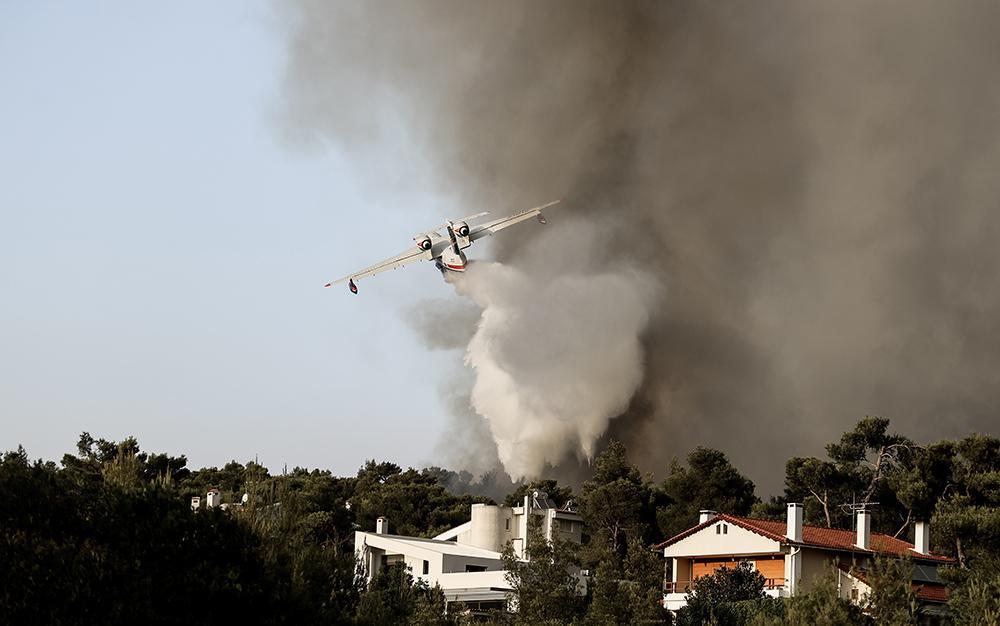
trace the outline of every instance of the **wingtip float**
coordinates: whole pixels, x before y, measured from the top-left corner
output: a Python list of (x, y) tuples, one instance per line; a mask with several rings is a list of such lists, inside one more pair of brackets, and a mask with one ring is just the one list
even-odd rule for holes
[[(456, 220), (449, 220), (442, 226), (414, 236), (415, 249), (411, 248), (393, 257), (337, 280), (326, 283), (325, 288), (346, 281), (351, 292), (357, 295), (358, 289), (355, 280), (370, 277), (387, 270), (398, 268), (419, 260), (433, 260), (442, 274), (449, 272), (464, 272), (468, 262), (463, 250), (471, 246), (474, 241), (534, 217), (543, 225), (547, 223), (542, 210), (563, 202), (563, 198), (540, 206), (518, 212), (506, 217), (470, 226), (469, 221), (485, 216), (488, 212), (481, 213)], [(446, 235), (438, 232), (442, 227), (446, 230)]]

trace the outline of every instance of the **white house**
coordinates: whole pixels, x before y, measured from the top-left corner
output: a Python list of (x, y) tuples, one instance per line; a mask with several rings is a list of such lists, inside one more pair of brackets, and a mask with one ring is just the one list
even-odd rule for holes
[(582, 533), (582, 518), (573, 510), (557, 508), (543, 491), (525, 497), (522, 506), (513, 507), (479, 504), (471, 505), (471, 520), (433, 538), (408, 537), (389, 534), (389, 519), (382, 517), (378, 518), (375, 532), (355, 532), (355, 554), (368, 581), (384, 566), (405, 565), (414, 577), (441, 587), (448, 602), (460, 601), (475, 611), (504, 607), (510, 588), (505, 576), (501, 556), (504, 546), (510, 543), (516, 555), (524, 559), (528, 538), (528, 515), (536, 517), (541, 524), (542, 533), (548, 539), (555, 537), (580, 543)]
[(861, 604), (869, 590), (866, 573), (875, 556), (911, 557), (914, 563), (914, 586), (920, 599), (931, 610), (947, 601), (946, 589), (937, 573), (938, 565), (954, 563), (954, 559), (929, 552), (928, 524), (918, 521), (915, 526), (916, 545), (885, 534), (871, 532), (871, 514), (865, 510), (857, 513), (855, 531), (803, 525), (802, 504), (788, 503), (786, 522), (733, 516), (705, 510), (701, 512), (699, 524), (658, 545), (669, 562), (670, 580), (665, 582), (664, 606), (674, 612), (685, 605), (687, 592), (700, 576), (708, 575), (720, 568), (735, 566), (738, 562), (747, 562), (765, 577), (765, 593), (777, 597), (789, 597), (808, 590), (816, 579), (828, 572), (832, 564), (837, 563), (839, 588), (842, 598)]

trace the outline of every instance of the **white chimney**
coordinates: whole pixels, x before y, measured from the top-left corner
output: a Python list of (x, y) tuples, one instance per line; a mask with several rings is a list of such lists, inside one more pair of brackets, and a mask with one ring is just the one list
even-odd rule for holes
[(387, 517), (381, 516), (376, 519), (376, 533), (381, 535), (388, 534), (388, 521)]
[(803, 538), (803, 503), (787, 503), (787, 523), (786, 536), (790, 541), (797, 542), (802, 542)]
[(699, 510), (699, 524), (704, 523), (716, 517), (717, 512), (712, 510)]
[(207, 508), (214, 508), (218, 507), (221, 502), (220, 493), (218, 489), (212, 489), (208, 491), (206, 498), (206, 504)]
[(857, 534), (856, 547), (866, 550), (871, 550), (870, 543), (871, 534), (870, 530), (871, 522), (871, 513), (865, 510), (860, 510), (857, 514)]
[(914, 546), (913, 550), (918, 553), (925, 554), (929, 554), (929, 523), (925, 521), (916, 521), (914, 533), (915, 535)]
[(201, 498), (198, 496), (193, 496), (191, 499), (191, 509), (194, 510), (198, 510), (200, 507), (201, 502)]

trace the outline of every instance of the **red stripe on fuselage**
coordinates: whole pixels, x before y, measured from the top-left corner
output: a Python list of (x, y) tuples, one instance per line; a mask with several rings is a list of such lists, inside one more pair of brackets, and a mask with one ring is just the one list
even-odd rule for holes
[(465, 269), (465, 265), (457, 266), (446, 263), (443, 263), (444, 266), (449, 269), (455, 271), (464, 271)]

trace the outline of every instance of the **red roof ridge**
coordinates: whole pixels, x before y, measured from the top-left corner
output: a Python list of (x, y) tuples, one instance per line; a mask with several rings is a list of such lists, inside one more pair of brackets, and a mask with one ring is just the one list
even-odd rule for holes
[(724, 513), (719, 513), (714, 517), (682, 532), (655, 546), (654, 549), (660, 550), (719, 521), (725, 521), (780, 543), (791, 544), (854, 552), (903, 556), (910, 556), (914, 558), (942, 562), (953, 562), (954, 558), (936, 554), (924, 554), (916, 552), (913, 544), (889, 535), (875, 532), (871, 533), (871, 549), (866, 550), (853, 545), (856, 538), (855, 531), (803, 524), (803, 536), (801, 542), (791, 542), (784, 533), (788, 525), (786, 521), (734, 516)]
[[(947, 602), (949, 595), (948, 587), (942, 583), (938, 583), (926, 581), (911, 581), (911, 586), (916, 590), (918, 598), (922, 599), (926, 601), (943, 603)], [(866, 585), (870, 585), (866, 571), (840, 563), (836, 566), (842, 571), (858, 580)]]

